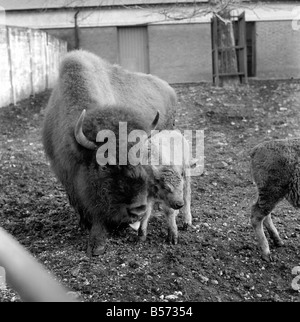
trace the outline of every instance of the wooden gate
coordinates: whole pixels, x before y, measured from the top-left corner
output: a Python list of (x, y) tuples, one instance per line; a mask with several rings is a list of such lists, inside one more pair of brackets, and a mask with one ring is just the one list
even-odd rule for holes
[[(241, 83), (248, 83), (247, 72), (247, 53), (246, 30), (245, 14), (244, 11), (241, 15), (232, 17), (232, 20), (234, 32), (235, 44), (232, 46), (223, 46), (219, 44), (223, 42), (220, 39), (220, 29), (224, 22), (219, 18), (215, 16), (211, 19), (212, 52), (213, 79), (213, 83), (218, 86), (220, 85), (222, 77), (231, 77), (238, 76)], [(237, 60), (237, 66), (235, 66), (234, 70), (226, 70), (226, 65), (224, 69), (224, 56), (231, 51), (235, 51)]]

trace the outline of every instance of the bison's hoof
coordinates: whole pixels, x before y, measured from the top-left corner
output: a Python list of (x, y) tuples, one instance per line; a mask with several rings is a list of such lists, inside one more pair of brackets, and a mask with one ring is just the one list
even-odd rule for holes
[(168, 236), (167, 239), (167, 243), (175, 245), (179, 244), (178, 243), (178, 237), (170, 236)]
[(274, 243), (276, 247), (280, 247), (284, 246), (284, 242), (280, 239), (276, 239), (275, 241), (274, 239)]
[(184, 223), (183, 226), (183, 230), (186, 231), (188, 229), (189, 225), (188, 223)]
[(103, 255), (104, 254), (106, 249), (106, 245), (101, 245), (97, 246), (97, 247), (93, 249), (93, 251), (92, 255), (95, 256)]
[(272, 262), (273, 260), (273, 256), (272, 258), (271, 254), (262, 254), (262, 259), (267, 262)]
[(92, 247), (89, 244), (87, 252), (89, 257), (94, 256), (99, 256), (104, 254), (106, 249), (106, 245), (100, 245)]
[(146, 240), (146, 236), (144, 235), (140, 236), (138, 236), (140, 241), (143, 242), (147, 241)]
[(191, 224), (193, 223), (184, 223), (183, 226), (182, 230), (187, 231), (185, 230), (191, 229), (195, 229), (196, 227)]

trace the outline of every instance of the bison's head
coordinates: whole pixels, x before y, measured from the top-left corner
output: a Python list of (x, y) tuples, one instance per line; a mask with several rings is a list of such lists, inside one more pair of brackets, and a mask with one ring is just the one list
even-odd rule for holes
[(117, 210), (115, 206), (118, 205), (122, 221), (131, 223), (139, 220), (141, 216), (145, 213), (147, 205), (148, 189), (148, 176), (144, 168), (140, 165), (136, 166), (129, 166), (115, 166), (111, 173), (113, 172), (112, 177), (115, 179), (112, 185), (114, 194), (112, 197), (113, 203), (114, 204), (110, 206)]
[[(106, 221), (114, 222), (117, 224), (121, 222), (127, 222), (131, 223), (137, 221), (145, 213), (147, 205), (148, 189), (148, 175), (145, 169), (141, 164), (137, 165), (121, 165), (117, 163), (116, 165), (101, 165), (96, 162), (96, 151), (93, 157), (93, 161), (89, 166), (86, 175), (82, 175), (81, 181), (77, 186), (86, 186), (86, 189), (81, 188), (81, 190), (88, 190), (86, 194), (90, 203), (89, 208), (94, 207), (93, 213), (100, 211), (106, 215)], [(84, 133), (84, 123), (86, 111), (84, 110), (78, 120), (74, 132), (77, 143), (82, 147), (90, 151), (95, 151), (99, 148), (98, 144), (88, 137), (96, 137), (96, 133), (92, 134), (88, 132), (86, 136)], [(150, 126), (150, 131), (156, 128), (159, 118), (158, 113)], [(113, 122), (118, 124), (118, 121), (123, 121), (121, 111), (118, 115), (118, 120)], [(114, 123), (109, 129), (118, 132), (117, 128)], [(91, 120), (91, 114), (89, 119), (87, 118), (87, 123)], [(131, 123), (131, 127), (139, 126)], [(85, 123), (87, 129), (90, 125)], [(95, 118), (91, 121), (95, 123)], [(130, 144), (128, 144), (128, 149), (130, 148)]]

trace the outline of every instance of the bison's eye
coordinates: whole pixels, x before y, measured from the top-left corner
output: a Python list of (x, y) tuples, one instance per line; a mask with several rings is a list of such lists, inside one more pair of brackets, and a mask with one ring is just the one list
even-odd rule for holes
[(158, 193), (159, 189), (158, 186), (154, 185), (153, 187), (154, 193)]
[(119, 181), (118, 183), (118, 187), (119, 191), (123, 193), (123, 191), (124, 193), (126, 189), (125, 188), (125, 187), (123, 183)]
[(104, 165), (100, 166), (102, 171), (108, 171), (109, 169), (107, 165)]

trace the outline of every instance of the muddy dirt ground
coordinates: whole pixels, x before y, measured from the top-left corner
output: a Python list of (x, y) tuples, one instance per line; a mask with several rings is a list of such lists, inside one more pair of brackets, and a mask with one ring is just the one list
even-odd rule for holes
[[(144, 243), (136, 243), (136, 232), (128, 228), (110, 235), (106, 252), (101, 258), (89, 258), (86, 254), (87, 233), (79, 229), (77, 215), (69, 205), (64, 190), (55, 178), (44, 155), (40, 133), (44, 110), (50, 93), (46, 92), (19, 103), (16, 107), (12, 106), (0, 108), (0, 225), (8, 231), (40, 261), (65, 286), (77, 293), (84, 302), (110, 302), (141, 301), (151, 302), (250, 301), (300, 301), (300, 294), (291, 287), (293, 267), (300, 265), (300, 216), (285, 200), (277, 206), (273, 220), (285, 242), (285, 247), (276, 249), (270, 241), (274, 262), (268, 263), (262, 260), (249, 222), (250, 208), (255, 198), (256, 192), (249, 173), (249, 148), (266, 139), (300, 136), (300, 81), (291, 80), (287, 81), (252, 81), (249, 86), (242, 86), (235, 89), (216, 88), (208, 84), (174, 85), (178, 95), (179, 105), (176, 127), (181, 130), (205, 130), (205, 167), (202, 175), (192, 179), (192, 209), (194, 230), (185, 231), (181, 230), (179, 244), (175, 246), (166, 242), (167, 227), (163, 217), (158, 215), (150, 220), (148, 240)], [(8, 287), (6, 291), (0, 291), (0, 302), (20, 301), (19, 295)], [(178, 216), (178, 227), (182, 229), (182, 217)]]

